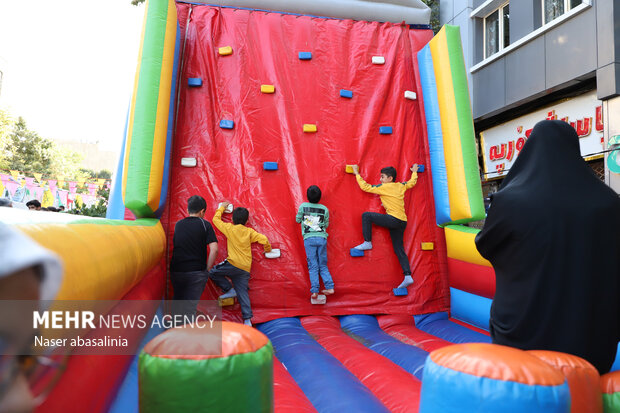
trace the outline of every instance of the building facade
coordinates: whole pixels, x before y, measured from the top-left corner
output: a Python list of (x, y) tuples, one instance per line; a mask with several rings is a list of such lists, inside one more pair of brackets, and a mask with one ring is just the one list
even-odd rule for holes
[(616, 148), (620, 133), (620, 0), (440, 0), (440, 23), (460, 26), (465, 61), (468, 73), (475, 129), (480, 139), (480, 156), (484, 192), (494, 191), (516, 157), (535, 123), (544, 119), (563, 119), (573, 124), (580, 137), (582, 155), (602, 179), (617, 192), (620, 192), (620, 170), (615, 159), (620, 159), (620, 155), (609, 150)]

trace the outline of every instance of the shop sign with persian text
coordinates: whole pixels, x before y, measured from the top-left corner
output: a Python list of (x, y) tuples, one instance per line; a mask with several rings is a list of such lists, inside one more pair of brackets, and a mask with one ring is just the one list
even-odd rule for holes
[(484, 153), (484, 179), (489, 179), (504, 176), (510, 168), (529, 136), (535, 124), (544, 119), (562, 120), (571, 124), (575, 129), (579, 137), (581, 154), (585, 159), (593, 159), (599, 157), (598, 153), (603, 150), (604, 141), (603, 134), (603, 119), (602, 102), (596, 98), (596, 91), (592, 91), (583, 95), (552, 105), (481, 132), (481, 149)]

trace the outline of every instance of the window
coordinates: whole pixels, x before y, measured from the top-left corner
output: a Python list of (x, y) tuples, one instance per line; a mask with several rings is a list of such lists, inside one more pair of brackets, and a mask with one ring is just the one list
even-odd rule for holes
[(543, 14), (543, 24), (546, 24), (570, 10), (581, 4), (583, 0), (542, 0)]
[(484, 18), (484, 59), (498, 52), (510, 44), (509, 25), (509, 4), (507, 3), (494, 11)]

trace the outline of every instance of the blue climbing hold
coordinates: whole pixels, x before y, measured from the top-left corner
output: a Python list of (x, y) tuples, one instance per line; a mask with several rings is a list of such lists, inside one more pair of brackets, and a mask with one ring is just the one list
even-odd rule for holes
[(232, 120), (230, 120), (222, 119), (219, 124), (220, 128), (225, 129), (233, 129), (234, 125), (234, 121)]
[(276, 162), (264, 162), (263, 166), (264, 170), (278, 170), (278, 163)]

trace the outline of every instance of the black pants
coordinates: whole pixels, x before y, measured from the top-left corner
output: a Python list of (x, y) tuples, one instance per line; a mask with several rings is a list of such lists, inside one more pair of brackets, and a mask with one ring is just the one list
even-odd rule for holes
[(405, 275), (411, 275), (409, 260), (404, 250), (403, 237), (407, 222), (398, 219), (390, 215), (370, 212), (365, 212), (362, 216), (362, 227), (364, 240), (370, 242), (372, 241), (372, 224), (390, 229), (389, 230), (394, 251), (399, 261), (401, 267)]
[[(213, 267), (209, 273), (209, 276), (218, 287), (222, 289), (225, 293), (234, 287), (237, 294), (237, 298), (241, 307), (242, 316), (244, 320), (250, 319), (253, 317), (249, 295), (249, 287), (250, 273), (234, 266), (227, 261), (223, 261)], [(229, 277), (232, 283), (228, 280)]]
[(195, 315), (198, 302), (202, 294), (208, 279), (206, 271), (194, 271), (190, 272), (171, 272), (171, 281), (174, 290), (173, 301), (181, 301), (177, 304), (173, 303), (173, 313), (190, 317)]

